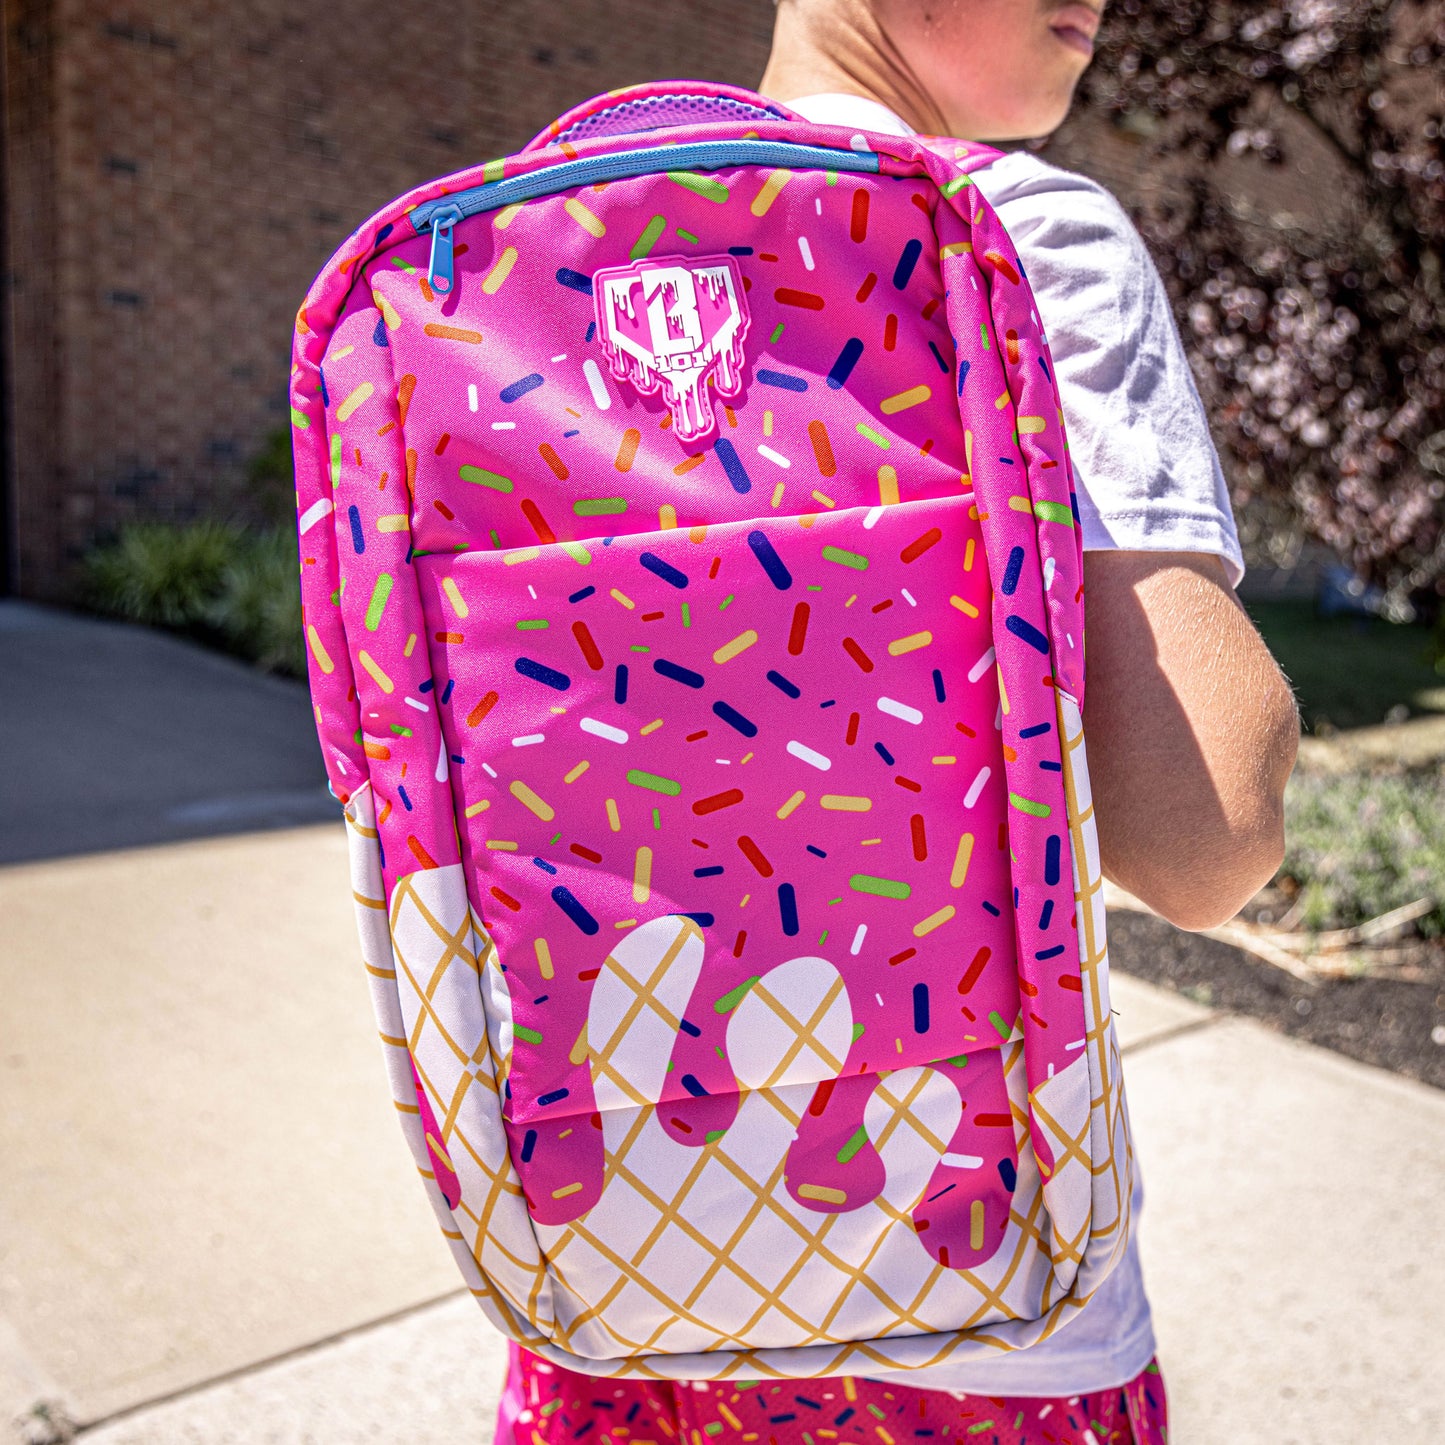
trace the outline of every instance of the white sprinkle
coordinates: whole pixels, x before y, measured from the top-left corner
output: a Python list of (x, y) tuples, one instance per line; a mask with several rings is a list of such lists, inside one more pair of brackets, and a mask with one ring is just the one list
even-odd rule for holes
[(303, 513), (300, 519), (300, 531), (303, 535), (318, 522), (333, 511), (333, 504), (330, 499), (322, 498), (316, 502)]
[(939, 1163), (948, 1166), (967, 1169), (977, 1169), (982, 1167), (985, 1161), (981, 1156), (976, 1156), (949, 1152), (942, 1155)]
[(567, 353), (552, 356), (550, 359), (552, 363), (557, 363), (565, 361), (567, 358)]
[(1047, 1077), (1052, 1080), (1055, 1071), (1053, 1062), (1048, 1065), (1048, 1070)]
[(715, 759), (715, 763), (719, 765), (731, 765), (731, 759)]
[(1003, 711), (1002, 708), (1002, 703), (1001, 699), (996, 709), (994, 725), (996, 731), (1001, 731)]
[(996, 658), (995, 649), (991, 646), (978, 660), (969, 671), (967, 679), (971, 682), (977, 682), (994, 665)]
[(1080, 1039), (1081, 1040), (1066, 1043), (1065, 1048), (1070, 1051), (1074, 1051), (1084, 1048), (1086, 1040)]
[(477, 387), (475, 383), (469, 383), (467, 391), (469, 410), (474, 413), (478, 411), (478, 398)]
[(990, 767), (983, 766), (973, 780), (964, 798), (965, 807), (972, 808), (977, 801), (991, 773)]
[(506, 421), (502, 422), (494, 422), (490, 425), (493, 430), (510, 430), (515, 429), (517, 424), (515, 422)]
[(858, 925), (850, 950), (851, 955), (856, 956), (859, 954), (867, 932), (868, 926), (865, 922)]
[(903, 588), (900, 593), (906, 601), (912, 606), (916, 607), (918, 604), (907, 588)]
[(1075, 646), (1071, 633), (1065, 632), (1066, 640), (1071, 650), (1073, 650)]
[(426, 713), (430, 711), (429, 706), (421, 701), (405, 695), (404, 700), (405, 704), (421, 712)]
[(798, 244), (806, 269), (811, 272), (816, 269), (807, 238), (803, 236), (798, 236)]
[(616, 727), (588, 717), (582, 717), (579, 724), (582, 730), (595, 736), (623, 745), (629, 741), (629, 734), (625, 731)]
[(545, 741), (545, 735), (540, 733), (527, 735), (512, 738), (512, 745), (515, 747), (524, 747), (539, 744)]
[(790, 460), (780, 454), (770, 447), (760, 444), (758, 450), (761, 455), (782, 468), (787, 469), (791, 466)]
[(589, 358), (583, 363), (583, 370), (594, 401), (599, 410), (606, 411), (611, 407), (611, 398), (595, 359)]
[(814, 750), (797, 741), (789, 741), (786, 749), (789, 754), (823, 771), (831, 769), (831, 760)]
[(865, 530), (871, 530), (882, 517), (885, 509), (881, 506), (875, 506), (866, 513), (862, 523)]
[(821, 198), (815, 198), (815, 214), (821, 215)]
[(494, 779), (498, 776), (496, 772), (491, 766), (490, 764), (484, 762), (482, 765), (483, 769), (488, 775)]
[(875, 997), (880, 1007), (884, 1007), (884, 1001), (881, 996), (881, 994), (875, 992)]
[(882, 696), (877, 699), (877, 707), (880, 711), (914, 725), (922, 724), (924, 714), (919, 710), (886, 696)]
[(852, 136), (850, 142), (850, 148), (856, 151), (865, 152), (870, 149), (869, 142), (860, 132)]
[(1052, 589), (1056, 567), (1056, 559), (1052, 556), (1045, 559), (1043, 570), (1043, 579), (1046, 592)]
[(529, 584), (528, 590), (531, 597), (534, 602), (537, 598), (535, 587)]
[(439, 749), (435, 772), (435, 778), (438, 783), (448, 782), (449, 772), (445, 738), (444, 735), (439, 741)]
[(1039, 1419), (1044, 1419), (1053, 1409), (1053, 1404), (1048, 1404), (1039, 1410)]

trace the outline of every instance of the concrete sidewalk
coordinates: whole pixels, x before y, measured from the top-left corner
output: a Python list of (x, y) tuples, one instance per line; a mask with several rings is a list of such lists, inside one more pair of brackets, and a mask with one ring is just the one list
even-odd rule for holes
[[(392, 1119), (353, 938), (342, 832), (337, 824), (1, 869), (0, 1058), (6, 1103), (0, 1127), (0, 1422), (49, 1399), (80, 1423), (86, 1445), (489, 1440), (503, 1350), (459, 1285)], [(1445, 1382), (1439, 1346), (1445, 1266), (1438, 1248), (1445, 1183), (1445, 1095), (1345, 1061), (1120, 977), (1114, 982), (1133, 1112), (1150, 1192), (1143, 1244), (1179, 1441), (1200, 1445), (1282, 1445), (1375, 1434), (1398, 1445), (1436, 1440), (1445, 1428)]]

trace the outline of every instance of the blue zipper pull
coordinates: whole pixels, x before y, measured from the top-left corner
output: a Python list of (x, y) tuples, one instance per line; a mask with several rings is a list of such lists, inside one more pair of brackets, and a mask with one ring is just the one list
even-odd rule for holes
[(435, 293), (442, 296), (448, 295), (454, 287), (454, 263), (453, 228), (463, 218), (459, 206), (449, 205), (438, 211), (430, 219), (432, 239), (428, 270), (428, 282)]

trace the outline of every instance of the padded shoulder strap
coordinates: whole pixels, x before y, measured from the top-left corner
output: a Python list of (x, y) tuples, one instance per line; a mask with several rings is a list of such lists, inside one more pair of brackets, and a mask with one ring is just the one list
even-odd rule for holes
[(558, 143), (679, 126), (713, 122), (749, 123), (803, 120), (801, 116), (782, 105), (747, 90), (716, 82), (678, 80), (650, 82), (597, 96), (569, 110), (531, 140), (523, 150), (530, 151)]

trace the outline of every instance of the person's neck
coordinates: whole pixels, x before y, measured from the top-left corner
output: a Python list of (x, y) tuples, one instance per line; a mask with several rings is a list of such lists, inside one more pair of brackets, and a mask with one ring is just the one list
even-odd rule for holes
[(912, 74), (869, 6), (858, 0), (843, 0), (830, 8), (826, 30), (804, 6), (783, 1), (779, 9), (772, 53), (757, 91), (782, 103), (815, 94), (834, 93), (854, 95), (879, 103), (895, 113), (915, 131), (930, 134), (949, 134), (947, 121), (916, 76)]

